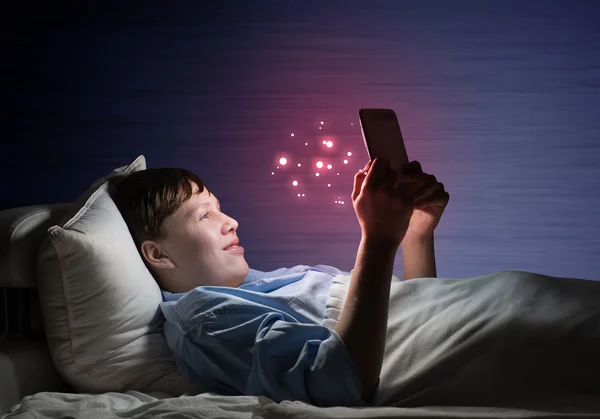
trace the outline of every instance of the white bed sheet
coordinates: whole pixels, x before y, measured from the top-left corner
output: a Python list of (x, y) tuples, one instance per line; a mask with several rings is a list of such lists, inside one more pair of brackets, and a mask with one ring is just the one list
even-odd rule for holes
[(433, 407), (399, 408), (390, 407), (354, 408), (335, 407), (331, 408), (319, 408), (300, 402), (288, 402), (276, 403), (264, 397), (242, 396), (222, 396), (211, 394), (175, 397), (157, 393), (147, 394), (134, 391), (123, 393), (106, 393), (97, 395), (43, 392), (25, 398), (3, 417), (7, 419), (19, 419), (34, 418), (38, 419), (77, 418), (88, 419), (111, 418), (146, 418), (150, 417), (173, 418), (211, 418), (303, 419), (310, 418), (402, 418), (436, 419), (473, 418), (491, 419), (550, 418), (589, 419), (600, 417), (600, 411), (585, 413), (574, 413), (568, 414), (549, 411), (477, 407)]

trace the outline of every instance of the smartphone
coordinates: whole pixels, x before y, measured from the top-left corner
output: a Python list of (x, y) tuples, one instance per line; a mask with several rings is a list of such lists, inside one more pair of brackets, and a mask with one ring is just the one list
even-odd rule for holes
[(402, 135), (397, 117), (394, 111), (390, 109), (359, 109), (359, 118), (364, 141), (370, 160), (373, 160), (378, 157), (382, 157), (390, 160), (390, 168), (400, 173), (402, 169), (409, 161)]

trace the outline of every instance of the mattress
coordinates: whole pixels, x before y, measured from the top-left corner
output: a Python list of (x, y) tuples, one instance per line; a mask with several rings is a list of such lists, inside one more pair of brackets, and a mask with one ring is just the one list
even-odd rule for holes
[(174, 398), (164, 394), (155, 393), (151, 394), (130, 391), (125, 393), (108, 393), (96, 395), (45, 392), (26, 397), (6, 415), (6, 419), (45, 418), (57, 418), (64, 417), (88, 419), (123, 417), (132, 418), (152, 417), (159, 416), (163, 418), (251, 418), (274, 419), (337, 418), (417, 418), (423, 419), (486, 418), (492, 419), (549, 418), (592, 419), (600, 417), (600, 410), (566, 414), (552, 411), (478, 407), (425, 407), (403, 408), (386, 407), (354, 408), (335, 407), (331, 408), (319, 408), (300, 402), (288, 402), (276, 403), (264, 397), (244, 396), (221, 396), (208, 393), (194, 396), (183, 396)]

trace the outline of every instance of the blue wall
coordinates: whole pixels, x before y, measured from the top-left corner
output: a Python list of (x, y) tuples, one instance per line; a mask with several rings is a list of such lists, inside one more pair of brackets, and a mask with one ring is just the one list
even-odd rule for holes
[[(222, 201), (224, 210), (241, 222), (239, 231), (250, 265), (259, 269), (322, 263), (352, 269), (360, 232), (349, 199), (353, 175), (367, 160), (356, 119), (359, 107), (393, 107), (398, 113), (411, 159), (420, 160), (425, 171), (435, 174), (452, 196), (436, 235), (438, 274), (442, 277), (475, 276), (507, 268), (591, 279), (600, 278), (600, 61), (600, 7), (593, 1), (464, 2), (336, 1), (261, 1), (177, 2), (161, 8), (141, 1), (137, 7), (100, 2), (72, 8), (27, 7), (12, 16), (1, 64), (7, 109), (3, 135), (1, 208), (73, 200), (94, 179), (144, 153), (150, 167), (177, 166), (195, 170)], [(309, 168), (320, 157), (335, 166), (318, 179)], [(299, 179), (305, 197), (299, 200), (290, 183)], [(288, 167), (274, 168), (281, 155), (291, 159)], [(335, 141), (332, 150), (322, 147), (323, 138)], [(341, 161), (349, 150), (353, 153), (346, 165)], [(397, 258), (396, 273), (401, 275), (401, 257)], [(334, 204), (339, 195), (345, 204)]]

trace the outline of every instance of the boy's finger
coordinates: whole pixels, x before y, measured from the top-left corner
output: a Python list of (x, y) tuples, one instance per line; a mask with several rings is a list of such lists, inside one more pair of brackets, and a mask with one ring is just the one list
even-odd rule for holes
[(409, 193), (415, 200), (415, 202), (432, 196), (443, 189), (443, 186), (439, 183), (435, 183), (431, 184), (425, 184), (413, 191)]
[(415, 173), (423, 173), (421, 165), (417, 160), (409, 162), (402, 167), (402, 173), (410, 174)]
[(376, 158), (373, 162), (368, 171), (366, 177), (365, 181), (364, 186), (371, 190), (375, 190), (379, 189), (382, 185), (385, 177), (386, 171), (390, 166), (389, 160), (381, 158)]
[(450, 197), (448, 191), (440, 191), (425, 199), (415, 201), (415, 208), (418, 209), (427, 207), (434, 206), (446, 207), (449, 202)]
[(390, 191), (392, 191), (397, 180), (397, 172), (391, 169), (390, 169), (385, 172), (384, 178), (382, 182), (382, 187)]

